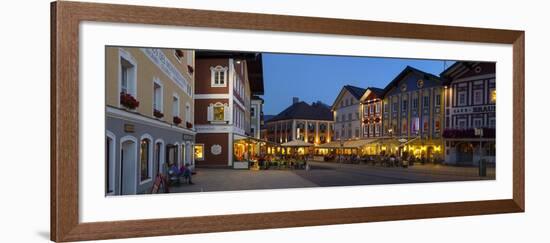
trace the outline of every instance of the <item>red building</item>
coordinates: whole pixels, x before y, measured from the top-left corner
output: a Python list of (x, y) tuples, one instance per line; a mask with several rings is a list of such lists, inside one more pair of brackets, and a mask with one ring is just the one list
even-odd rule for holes
[(237, 140), (251, 139), (251, 100), (253, 96), (263, 95), (262, 55), (257, 53), (223, 52), (196, 51), (195, 102), (195, 126), (197, 132), (195, 150), (196, 166), (234, 166), (234, 157), (243, 155), (252, 156), (254, 151), (241, 151), (240, 147), (235, 144)]

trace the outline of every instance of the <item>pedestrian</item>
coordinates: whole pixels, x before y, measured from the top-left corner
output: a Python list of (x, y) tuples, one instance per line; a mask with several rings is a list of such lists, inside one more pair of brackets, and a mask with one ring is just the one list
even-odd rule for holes
[(184, 182), (186, 182), (191, 185), (195, 183), (192, 182), (192, 173), (190, 168), (190, 164), (188, 163), (187, 162), (183, 168), (182, 166), (183, 170), (183, 174)]

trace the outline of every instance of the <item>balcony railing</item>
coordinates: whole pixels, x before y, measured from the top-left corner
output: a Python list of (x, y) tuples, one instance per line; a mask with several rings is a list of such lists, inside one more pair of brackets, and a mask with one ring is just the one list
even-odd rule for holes
[[(475, 129), (473, 128), (467, 128), (463, 129), (445, 129), (442, 134), (444, 138), (478, 138), (481, 136), (476, 136), (475, 133)], [(483, 130), (483, 134), (482, 138), (495, 138), (496, 132), (495, 133), (495, 128), (482, 128)]]

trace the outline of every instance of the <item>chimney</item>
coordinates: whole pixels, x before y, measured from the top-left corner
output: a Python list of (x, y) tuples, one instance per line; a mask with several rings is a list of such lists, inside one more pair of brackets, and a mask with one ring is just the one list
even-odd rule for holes
[(293, 97), (292, 99), (293, 103), (291, 104), (295, 104), (299, 102), (299, 98), (297, 97)]

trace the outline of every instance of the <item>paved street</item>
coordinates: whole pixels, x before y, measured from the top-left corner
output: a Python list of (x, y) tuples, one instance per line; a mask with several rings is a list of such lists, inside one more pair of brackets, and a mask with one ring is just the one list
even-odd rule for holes
[(409, 183), (436, 182), (478, 180), (489, 180), (495, 178), (495, 168), (488, 168), (487, 177), (477, 177), (477, 167), (458, 167), (438, 165), (417, 165), (407, 168), (382, 167), (378, 166), (321, 162), (308, 162), (312, 168), (308, 171), (304, 170), (263, 170), (259, 171), (224, 169), (198, 168), (197, 173), (193, 178), (194, 185), (182, 184), (171, 188), (171, 192), (229, 191), (234, 190), (267, 189), (294, 188), (336, 186), (366, 185)]

